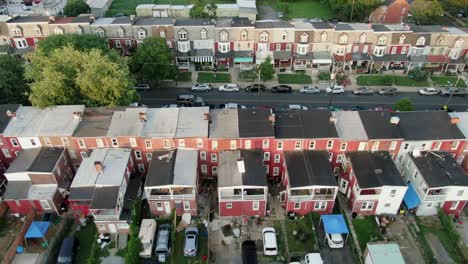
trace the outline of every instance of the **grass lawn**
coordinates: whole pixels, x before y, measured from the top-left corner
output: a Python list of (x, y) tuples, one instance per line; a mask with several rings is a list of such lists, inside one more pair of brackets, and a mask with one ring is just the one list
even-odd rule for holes
[(281, 84), (311, 84), (312, 82), (311, 78), (309, 75), (303, 74), (278, 74), (278, 82)]
[(177, 81), (182, 82), (191, 82), (191, 74), (193, 73), (189, 72), (179, 72), (177, 76)]
[(97, 233), (96, 225), (92, 222), (88, 222), (86, 226), (85, 227), (81, 227), (81, 229), (75, 233), (75, 235), (79, 241), (79, 248), (76, 259), (81, 261), (86, 262), (91, 255), (92, 246), (95, 242), (94, 240)]
[(374, 216), (367, 216), (363, 218), (356, 218), (356, 219), (352, 221), (359, 243), (362, 253), (365, 249), (368, 242), (372, 242), (379, 241), (383, 240), (383, 239), (378, 229), (376, 221)]
[[(185, 230), (176, 233), (175, 238), (174, 244), (175, 244), (172, 255), (173, 259), (173, 263), (207, 263), (202, 260), (203, 256), (208, 256), (208, 238), (202, 235), (204, 229), (204, 225), (198, 225), (199, 233), (199, 239), (198, 252), (197, 257), (188, 258), (184, 256), (183, 252), (184, 238), (184, 234)], [(167, 263), (171, 263), (169, 260)]]
[(322, 5), (320, 0), (298, 0), (294, 1), (278, 0), (263, 0), (256, 4), (258, 5), (269, 5), (273, 7), (278, 11), (282, 11), (280, 6), (283, 4), (289, 6), (289, 13), (288, 18), (317, 18), (327, 19), (336, 16), (328, 6)]
[(257, 80), (258, 76), (256, 71), (252, 70), (247, 70), (249, 71), (241, 71), (239, 74), (239, 80), (248, 81), (253, 81)]
[[(437, 87), (438, 86), (454, 86), (457, 81), (458, 77), (454, 76), (433, 76), (435, 77), (431, 77), (431, 79)], [(458, 82), (457, 87), (467, 87), (467, 86), (463, 80), (464, 79), (460, 79)], [(450, 81), (450, 85), (449, 83)]]
[[(285, 220), (287, 230), (287, 234), (289, 249), (290, 254), (299, 255), (304, 255), (308, 253), (314, 252), (318, 252), (319, 248), (316, 248), (316, 239), (315, 234), (312, 228), (313, 226), (312, 217), (309, 215), (305, 215), (304, 218), (296, 220)], [(295, 236), (292, 231), (296, 231), (297, 233)], [(296, 254), (301, 253), (303, 254)]]
[(229, 73), (217, 73), (199, 72), (198, 75), (198, 80), (196, 80), (200, 83), (228, 83), (231, 81), (231, 77)]
[(415, 87), (429, 86), (429, 84), (427, 80), (422, 81), (418, 81), (414, 80), (407, 76), (394, 76), (394, 79), (395, 85), (402, 86), (417, 86)]
[(392, 76), (388, 75), (362, 75), (357, 77), (357, 84), (363, 86), (388, 86), (392, 85), (393, 81)]

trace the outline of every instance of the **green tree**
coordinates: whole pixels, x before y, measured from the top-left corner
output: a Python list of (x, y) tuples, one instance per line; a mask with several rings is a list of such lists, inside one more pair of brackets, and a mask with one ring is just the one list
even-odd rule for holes
[(397, 111), (413, 111), (414, 109), (414, 107), (410, 99), (406, 98), (403, 98), (395, 103), (394, 110)]
[(83, 0), (68, 0), (68, 1), (63, 11), (66, 16), (77, 16), (81, 14), (87, 14), (91, 12), (90, 8), (87, 3)]
[(141, 242), (139, 238), (140, 223), (139, 218), (140, 213), (139, 213), (141, 206), (141, 200), (137, 200), (134, 204), (132, 211), (132, 216), (131, 214), (132, 221), (130, 225), (130, 232), (129, 236), (130, 236), (125, 257), (125, 264), (136, 264), (140, 263), (139, 254), (142, 248)]
[(26, 94), (29, 90), (24, 77), (24, 68), (23, 61), (15, 57), (7, 55), (0, 55), (0, 104), (11, 103), (23, 103), (27, 102), (27, 98)]
[(409, 73), (409, 76), (413, 79), (419, 81), (426, 81), (429, 76), (429, 72), (423, 70), (419, 67), (416, 67), (414, 70)]
[(101, 50), (93, 49), (89, 51), (79, 51), (68, 45), (67, 47), (56, 49), (48, 55), (35, 52), (28, 56), (30, 62), (26, 68), (26, 77), (32, 80), (31, 89), (29, 96), (29, 100), (34, 106), (43, 107), (66, 104), (85, 104), (88, 106), (110, 106), (127, 105), (137, 99), (137, 94), (132, 88), (135, 82), (131, 77), (128, 67), (124, 59), (119, 57), (115, 58), (104, 55)]
[(173, 79), (176, 77), (177, 69), (173, 62), (171, 51), (167, 45), (165, 39), (158, 37), (151, 37), (144, 40), (131, 59), (130, 64), (130, 71), (144, 81), (157, 82), (162, 80)]
[(93, 35), (86, 35), (68, 34), (66, 35), (52, 35), (45, 38), (40, 41), (36, 49), (36, 52), (42, 55), (47, 55), (51, 54), (54, 50), (62, 48), (68, 46), (70, 46), (79, 51), (88, 51), (92, 49), (98, 49), (102, 51), (107, 54), (109, 54), (112, 52), (110, 48), (106, 39)]
[(263, 81), (272, 80), (274, 75), (274, 69), (272, 64), (271, 63), (271, 59), (269, 56), (260, 64), (259, 68), (260, 74), (260, 79)]
[(444, 9), (445, 10), (449, 12), (453, 15), (456, 15), (462, 10), (466, 13), (464, 14), (468, 13), (468, 1), (464, 0), (442, 0), (441, 3)]
[(379, 0), (321, 0), (321, 4), (329, 5), (331, 9), (335, 12), (338, 17), (346, 21), (358, 21), (365, 22), (368, 18), (371, 12), (377, 7), (383, 3)]
[(443, 9), (441, 5), (438, 0), (415, 0), (410, 7), (410, 11), (413, 17), (417, 24), (433, 24), (436, 19), (443, 14)]
[(191, 8), (189, 13), (190, 17), (195, 18), (203, 18), (216, 19), (217, 17), (217, 5), (214, 3), (209, 3), (208, 0), (191, 0), (188, 2), (194, 6)]

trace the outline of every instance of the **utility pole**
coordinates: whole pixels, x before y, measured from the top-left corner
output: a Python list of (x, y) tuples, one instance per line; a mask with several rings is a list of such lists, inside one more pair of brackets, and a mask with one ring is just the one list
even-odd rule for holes
[(447, 110), (448, 110), (449, 104), (451, 100), (453, 95), (454, 89), (456, 89), (459, 82), (461, 78), (461, 74), (460, 76), (459, 74), (456, 82), (454, 86), (454, 87), (451, 88), (451, 92), (449, 97), (445, 105), (444, 104), (444, 109)]
[(355, 0), (352, 1), (352, 6), (350, 18), (350, 23), (352, 20), (354, 9)]
[[(257, 107), (261, 106), (260, 105), (260, 87), (261, 86), (257, 85)], [(259, 66), (258, 73), (258, 82), (260, 85), (261, 75), (261, 69)]]

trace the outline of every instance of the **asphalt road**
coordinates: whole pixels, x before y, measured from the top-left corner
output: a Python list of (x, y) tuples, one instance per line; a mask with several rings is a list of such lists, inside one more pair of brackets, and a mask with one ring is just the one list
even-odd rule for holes
[[(201, 92), (193, 93), (187, 88), (156, 88), (151, 91), (141, 92), (141, 102), (149, 107), (158, 107), (176, 102), (177, 95), (184, 94), (194, 94), (203, 98), (205, 102), (216, 106), (226, 103), (236, 103), (246, 105), (247, 107), (262, 106), (268, 106), (273, 108), (284, 107), (290, 104), (300, 104), (309, 107), (309, 109), (320, 107), (328, 107), (330, 100), (330, 96), (324, 93), (318, 94), (300, 94), (297, 90), (290, 94), (277, 94), (267, 91), (259, 94), (242, 91), (238, 92), (220, 92), (216, 90), (209, 92)], [(406, 97), (412, 101), (416, 110), (433, 110), (438, 109), (447, 103), (449, 97), (437, 95), (433, 96), (422, 96), (414, 92), (402, 92), (396, 96), (384, 96), (380, 95), (362, 96), (356, 96), (349, 91), (342, 95), (333, 95), (332, 102), (332, 106), (346, 110), (358, 106), (368, 109), (379, 107), (388, 108), (392, 108), (396, 101)], [(453, 96), (448, 107), (456, 111), (464, 111), (468, 110), (468, 96), (463, 97), (457, 96)]]

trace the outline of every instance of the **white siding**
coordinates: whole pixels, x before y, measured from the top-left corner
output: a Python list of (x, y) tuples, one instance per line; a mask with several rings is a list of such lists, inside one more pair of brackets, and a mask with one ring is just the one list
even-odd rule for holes
[[(378, 205), (377, 206), (375, 214), (377, 215), (382, 214), (397, 214), (399, 208), (402, 202), (404, 196), (406, 192), (407, 188), (406, 186), (384, 186), (382, 189), (380, 196)], [(392, 190), (396, 190), (395, 196), (391, 197), (391, 192)], [(390, 204), (390, 206), (386, 207), (385, 206), (386, 204)]]

